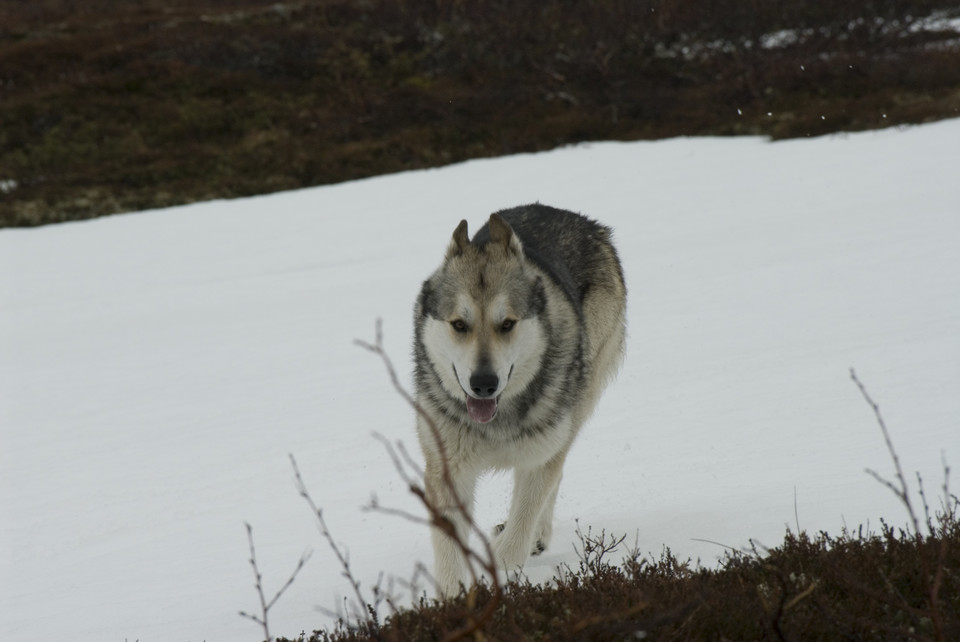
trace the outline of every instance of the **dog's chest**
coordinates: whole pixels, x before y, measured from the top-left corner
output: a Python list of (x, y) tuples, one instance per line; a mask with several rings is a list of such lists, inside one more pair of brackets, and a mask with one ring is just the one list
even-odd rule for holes
[(475, 432), (461, 441), (460, 447), (470, 452), (463, 452), (461, 456), (477, 461), (482, 468), (505, 469), (533, 467), (542, 465), (559, 452), (570, 440), (570, 425), (568, 421), (564, 421), (545, 430), (530, 434), (524, 434), (519, 431), (497, 435), (494, 428)]

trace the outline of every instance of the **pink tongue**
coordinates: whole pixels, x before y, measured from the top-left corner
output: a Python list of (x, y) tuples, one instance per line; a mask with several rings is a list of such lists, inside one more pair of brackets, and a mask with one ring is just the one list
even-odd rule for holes
[(470, 417), (475, 421), (479, 423), (487, 423), (492, 420), (497, 410), (497, 403), (496, 399), (476, 399), (467, 395), (467, 407)]

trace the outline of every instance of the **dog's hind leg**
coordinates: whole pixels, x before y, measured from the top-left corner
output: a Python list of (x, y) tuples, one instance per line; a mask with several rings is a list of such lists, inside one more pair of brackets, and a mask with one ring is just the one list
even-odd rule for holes
[(547, 498), (541, 512), (535, 532), (534, 542), (531, 555), (538, 555), (544, 552), (549, 545), (552, 537), (553, 527), (553, 518), (560, 482), (562, 477), (562, 473), (557, 479), (551, 493)]
[[(552, 538), (554, 509), (556, 502), (560, 479), (559, 478), (553, 491), (547, 499), (545, 503), (536, 528), (534, 534), (534, 539), (530, 555), (535, 556), (542, 554), (548, 547)], [(493, 529), (492, 538), (494, 541), (505, 529), (505, 523), (500, 523)]]
[[(531, 556), (536, 556), (542, 554), (549, 546), (552, 536), (553, 525), (552, 522), (559, 484), (559, 479), (557, 484), (551, 494), (546, 501), (537, 524), (534, 534), (533, 544), (530, 553)], [(491, 540), (495, 541), (505, 529), (507, 523), (503, 522), (495, 526), (492, 533)]]
[[(547, 546), (552, 530), (553, 507), (555, 503), (565, 453), (561, 453), (541, 466), (525, 469), (516, 469), (514, 473), (514, 489), (508, 516), (503, 529), (496, 538), (493, 544), (494, 553), (499, 567), (508, 572), (515, 570), (522, 565), (535, 549)], [(545, 527), (545, 519), (549, 522)]]

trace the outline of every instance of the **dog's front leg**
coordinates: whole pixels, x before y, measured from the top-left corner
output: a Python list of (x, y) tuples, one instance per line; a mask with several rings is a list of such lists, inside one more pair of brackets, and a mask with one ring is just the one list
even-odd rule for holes
[(427, 500), (430, 504), (434, 526), (430, 529), (434, 555), (434, 577), (439, 595), (445, 597), (455, 596), (459, 591), (465, 579), (469, 563), (464, 554), (462, 547), (468, 544), (476, 480), (476, 475), (451, 467), (449, 480), (444, 478), (442, 463), (428, 456), (425, 471), (425, 488)]
[(514, 489), (508, 516), (503, 529), (496, 537), (493, 546), (494, 554), (499, 567), (508, 573), (523, 565), (534, 547), (534, 539), (545, 511), (552, 519), (552, 506), (547, 506), (548, 502), (555, 501), (555, 493), (561, 477), (563, 458), (556, 458), (541, 466), (528, 469), (516, 469), (514, 475)]

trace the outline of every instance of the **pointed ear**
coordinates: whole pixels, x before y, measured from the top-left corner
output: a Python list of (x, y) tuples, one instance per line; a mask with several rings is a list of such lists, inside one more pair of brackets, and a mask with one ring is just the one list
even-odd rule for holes
[(454, 256), (461, 254), (466, 246), (469, 245), (468, 226), (467, 222), (464, 218), (458, 225), (454, 232), (446, 253), (446, 259), (448, 260)]
[(514, 232), (511, 227), (502, 217), (497, 214), (491, 214), (488, 222), (490, 234), (492, 244), (500, 245), (508, 251), (522, 256), (522, 246), (519, 239)]

